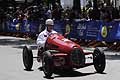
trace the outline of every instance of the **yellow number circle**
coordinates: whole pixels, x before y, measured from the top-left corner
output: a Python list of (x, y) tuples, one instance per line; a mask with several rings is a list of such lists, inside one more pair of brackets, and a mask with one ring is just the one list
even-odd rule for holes
[(66, 26), (66, 33), (69, 33), (70, 31), (70, 25), (68, 23)]
[(105, 26), (103, 26), (101, 32), (102, 37), (105, 38), (106, 38), (108, 33), (107, 32), (107, 27)]
[(16, 30), (20, 30), (20, 23), (19, 23), (17, 24), (16, 25)]

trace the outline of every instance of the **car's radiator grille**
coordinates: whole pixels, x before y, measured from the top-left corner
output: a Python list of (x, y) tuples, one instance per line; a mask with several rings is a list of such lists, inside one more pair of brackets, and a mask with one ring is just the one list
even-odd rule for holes
[(71, 60), (74, 65), (82, 65), (84, 63), (85, 59), (84, 54), (78, 49), (74, 49), (71, 53)]

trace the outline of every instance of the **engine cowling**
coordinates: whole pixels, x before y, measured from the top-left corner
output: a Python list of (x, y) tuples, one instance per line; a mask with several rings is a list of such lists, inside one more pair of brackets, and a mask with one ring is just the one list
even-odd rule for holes
[(79, 45), (72, 41), (66, 38), (60, 34), (56, 33), (55, 34), (51, 34), (48, 38), (46, 42), (45, 48), (46, 47), (48, 49), (53, 50), (57, 50), (61, 52), (67, 53), (71, 53), (69, 52), (73, 51), (74, 48), (80, 48), (78, 49), (82, 50), (80, 46), (81, 45)]
[[(70, 65), (75, 66), (80, 66), (84, 64), (85, 62), (85, 56), (83, 52), (83, 49), (80, 47), (81, 46), (72, 41), (67, 39), (68, 38), (63, 38), (65, 37), (60, 34), (56, 33), (55, 34), (51, 34), (48, 38), (46, 42), (46, 46), (45, 44), (46, 49), (52, 50), (56, 50), (65, 54), (69, 55), (70, 64), (69, 62), (68, 62)], [(59, 54), (58, 52), (57, 55)], [(56, 55), (55, 53), (54, 55)]]

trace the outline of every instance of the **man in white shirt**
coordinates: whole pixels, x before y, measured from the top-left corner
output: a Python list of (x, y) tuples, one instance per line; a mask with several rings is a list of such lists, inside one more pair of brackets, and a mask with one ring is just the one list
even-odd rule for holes
[[(54, 23), (52, 19), (47, 19), (45, 23), (46, 25), (46, 26), (45, 30), (40, 33), (37, 39), (38, 51), (38, 56), (40, 56), (45, 46), (46, 41), (49, 35), (54, 33), (58, 33), (57, 32), (53, 30)], [(37, 59), (39, 63), (41, 61)]]

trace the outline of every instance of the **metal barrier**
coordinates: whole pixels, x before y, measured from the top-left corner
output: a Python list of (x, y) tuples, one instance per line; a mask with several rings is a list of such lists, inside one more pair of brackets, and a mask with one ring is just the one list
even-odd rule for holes
[[(120, 41), (120, 21), (116, 21), (106, 22), (99, 20), (84, 20), (76, 19), (71, 22), (68, 20), (55, 20), (54, 23), (55, 21), (54, 30), (55, 30), (59, 33), (63, 34), (63, 36), (66, 32), (70, 32), (69, 33), (68, 37), (70, 38), (74, 38), (87, 40), (91, 40), (102, 41), (111, 42)], [(12, 19), (14, 20), (10, 20), (5, 22), (5, 26), (3, 31), (6, 32), (10, 32), (14, 33), (18, 32), (23, 34), (27, 33), (31, 34), (35, 34), (35, 35), (40, 33), (44, 28), (45, 30), (44, 22), (41, 20), (37, 20), (33, 21), (31, 20), (26, 20), (20, 21), (16, 19)]]
[(89, 21), (85, 20), (77, 20), (77, 21), (75, 20), (73, 25), (74, 29), (73, 33), (77, 35), (76, 38), (88, 40), (104, 41), (109, 42), (120, 41), (120, 21), (105, 22), (100, 20), (93, 20)]
[(101, 36), (99, 37), (101, 37), (101, 41), (111, 42), (120, 41), (120, 21), (114, 21), (110, 22), (102, 22), (102, 24), (100, 26), (100, 32)]

